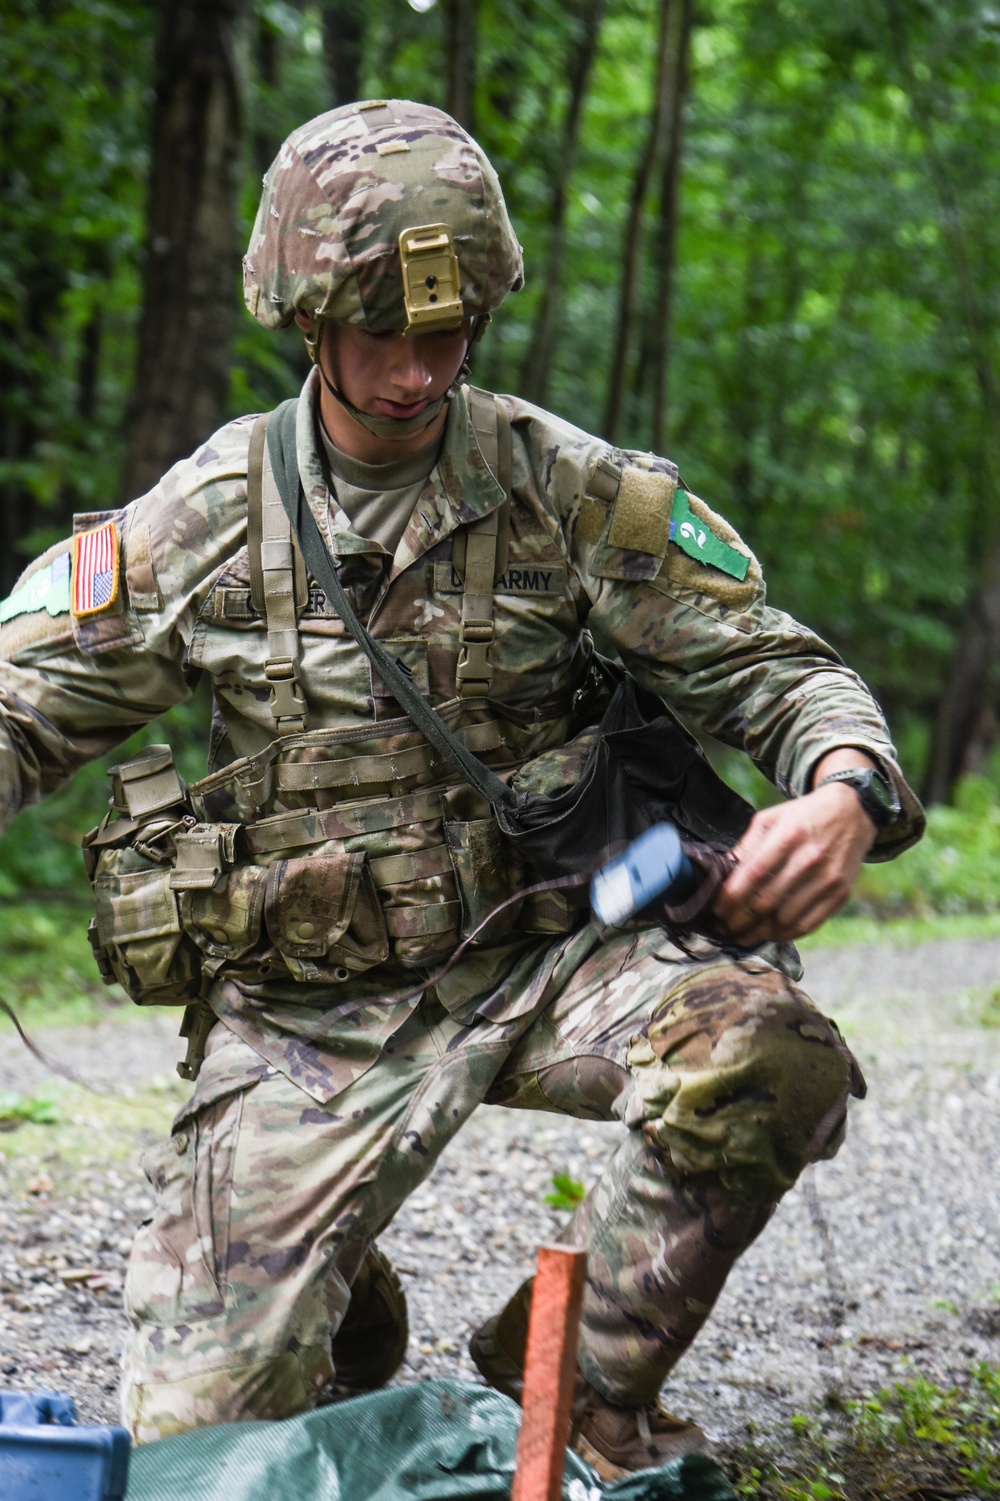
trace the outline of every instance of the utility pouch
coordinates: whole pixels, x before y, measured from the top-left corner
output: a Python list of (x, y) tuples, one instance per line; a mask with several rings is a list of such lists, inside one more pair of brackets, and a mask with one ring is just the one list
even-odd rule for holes
[(217, 887), (224, 872), (235, 863), (235, 847), (239, 824), (194, 824), (174, 834), (175, 857), (170, 875), (170, 886), (173, 891), (213, 890)]
[[(598, 658), (596, 664), (614, 690), (598, 725), (589, 727), (565, 747), (529, 761), (512, 780), (506, 799), (493, 805), (501, 834), (537, 878), (556, 879), (588, 875), (612, 852), (619, 851), (655, 823), (671, 821), (683, 835), (719, 849), (735, 845), (750, 821), (753, 809), (721, 780), (694, 738), (655, 695), (643, 689), (620, 665)], [(572, 905), (587, 906), (587, 886), (583, 884), (562, 894)]]
[(112, 782), (111, 807), (121, 815), (137, 822), (144, 823), (172, 808), (182, 806), (185, 796), (185, 787), (175, 767), (170, 746), (155, 744), (145, 748), (129, 761), (110, 768), (109, 774)]
[[(444, 831), (462, 905), (461, 938), (469, 938), (484, 920), (524, 884), (522, 863), (509, 849), (499, 829), (488, 801), (472, 788), (466, 786), (448, 790), (444, 797), (446, 812)], [(511, 903), (491, 922), (477, 941), (493, 944), (507, 936), (518, 922), (523, 904)]]
[(118, 982), (137, 1004), (186, 1004), (200, 993), (200, 967), (197, 950), (183, 932), (177, 901), (170, 883), (170, 867), (154, 863), (133, 847), (103, 848), (97, 860), (93, 880), (95, 911), (91, 940), (104, 980)]
[[(205, 978), (212, 977), (225, 962), (235, 963), (258, 946), (261, 934), (267, 871), (262, 867), (244, 864), (227, 871), (212, 885), (188, 884), (179, 890), (178, 904), (183, 928), (201, 952), (202, 973)], [(177, 890), (176, 869), (171, 875), (171, 888)]]
[(303, 981), (342, 981), (387, 959), (389, 948), (386, 924), (363, 852), (308, 856), (274, 861), (265, 872), (264, 918), (268, 935), (293, 977)]
[(111, 768), (112, 794), (108, 816), (83, 839), (85, 867), (94, 892), (95, 914), (88, 933), (104, 983), (119, 983), (137, 1004), (186, 1005), (199, 994), (202, 980), (199, 950), (185, 934), (172, 878), (178, 842), (196, 824), (186, 807), (185, 787), (174, 766), (169, 746), (156, 745), (145, 748), (134, 759)]

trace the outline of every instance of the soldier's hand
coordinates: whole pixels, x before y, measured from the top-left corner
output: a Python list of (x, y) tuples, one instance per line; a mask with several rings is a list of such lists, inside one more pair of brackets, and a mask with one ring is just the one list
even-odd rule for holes
[(712, 910), (740, 945), (752, 947), (767, 941), (785, 941), (806, 935), (836, 913), (849, 896), (865, 855), (874, 841), (876, 829), (863, 810), (855, 790), (841, 783), (830, 783), (806, 795), (757, 813), (734, 851), (739, 861), (717, 894)]

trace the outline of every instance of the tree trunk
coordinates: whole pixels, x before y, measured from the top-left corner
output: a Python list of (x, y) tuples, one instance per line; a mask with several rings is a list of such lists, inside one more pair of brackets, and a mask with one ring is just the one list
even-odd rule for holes
[(958, 320), (964, 327), (980, 397), (983, 438), (978, 469), (980, 512), (970, 530), (970, 566), (974, 582), (958, 632), (937, 716), (923, 791), (927, 802), (947, 801), (959, 776), (969, 768), (969, 749), (993, 718), (994, 674), (1000, 653), (1000, 383), (997, 372), (996, 330), (987, 295), (973, 264), (963, 209), (948, 165), (940, 150), (926, 87), (916, 75), (909, 49), (905, 13), (896, 0), (886, 0), (886, 10), (897, 62), (914, 121), (923, 138), (929, 171), (939, 198), (941, 232), (954, 271)]
[(444, 0), (446, 87), (445, 110), (470, 132), (474, 132), (474, 98), (476, 75), (478, 0)]
[(333, 107), (337, 107), (354, 102), (361, 97), (361, 77), (365, 31), (365, 0), (324, 0), (322, 7), (322, 19), (324, 54)]
[(238, 271), (242, 239), (237, 214), (247, 32), (251, 0), (164, 0), (158, 44), (156, 96), (152, 120), (151, 158), (142, 306), (135, 389), (128, 419), (128, 442), (122, 488), (125, 500), (145, 491), (173, 463), (196, 447), (223, 419), (229, 386), (231, 349), (238, 306)]
[(652, 102), (646, 139), (633, 179), (623, 251), (617, 322), (602, 435), (610, 442), (616, 442), (622, 417), (623, 397), (628, 379), (628, 367), (639, 297), (639, 276), (644, 234), (645, 204), (653, 171), (658, 158), (668, 112), (669, 57), (672, 36), (671, 13), (678, 0), (660, 0), (659, 30)]
[(693, 22), (693, 0), (682, 0), (672, 8), (667, 64), (666, 89), (670, 104), (666, 143), (662, 167), (655, 262), (656, 270), (655, 290), (650, 324), (655, 337), (653, 370), (650, 448), (655, 452), (664, 452), (667, 434), (668, 389), (679, 198), (683, 144), (683, 114), (688, 91), (691, 29)]
[(77, 413), (82, 423), (89, 428), (96, 417), (99, 372), (103, 327), (102, 306), (97, 302), (81, 332), (80, 350), (77, 368)]
[[(254, 50), (254, 67), (258, 84), (267, 99), (275, 97), (279, 86), (281, 49), (281, 35), (278, 29), (262, 12), (256, 19)], [(266, 174), (281, 142), (274, 139), (270, 110), (259, 110), (251, 126), (251, 146), (254, 165), (260, 178)]]
[(550, 237), (540, 299), (521, 376), (520, 389), (526, 399), (541, 404), (545, 402), (561, 298), (568, 189), (577, 161), (583, 105), (596, 53), (607, 0), (582, 0), (575, 9), (578, 30), (568, 67), (569, 96), (563, 130), (562, 148), (555, 166), (549, 209)]
[(989, 726), (996, 727), (991, 700), (992, 675), (1000, 641), (1000, 548), (994, 548), (988, 560), (988, 578), (978, 582), (961, 622), (957, 642), (935, 720), (930, 757), (921, 794), (927, 803), (947, 802), (959, 777), (978, 768), (988, 747)]

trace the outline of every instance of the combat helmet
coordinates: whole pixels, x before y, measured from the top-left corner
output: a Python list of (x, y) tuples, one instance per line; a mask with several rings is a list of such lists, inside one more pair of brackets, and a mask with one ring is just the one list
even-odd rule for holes
[[(344, 106), (313, 119), (287, 137), (268, 173), (244, 265), (245, 297), (249, 312), (267, 328), (283, 327), (300, 311), (310, 317), (313, 356), (326, 320), (375, 331), (457, 328), (467, 318), (477, 334), (508, 293), (524, 284), (521, 250), (510, 222), (497, 176), (482, 149), (454, 119), (432, 106), (399, 100), (373, 101)], [(367, 417), (343, 402), (371, 430), (402, 436), (403, 422)], [(436, 413), (425, 413), (412, 424), (423, 427)]]

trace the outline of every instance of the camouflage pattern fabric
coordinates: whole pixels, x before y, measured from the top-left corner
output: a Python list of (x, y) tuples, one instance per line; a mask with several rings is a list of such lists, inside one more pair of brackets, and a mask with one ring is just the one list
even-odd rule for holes
[(633, 1404), (651, 1399), (706, 1317), (736, 1256), (746, 1247), (805, 1164), (836, 1150), (843, 1133), (848, 1093), (864, 1089), (855, 1064), (835, 1029), (782, 974), (757, 959), (736, 963), (711, 952), (689, 960), (654, 930), (618, 937), (580, 962), (577, 936), (562, 940), (542, 958), (532, 1013), (507, 1024), (460, 1024), (432, 997), (425, 1000), (385, 1045), (379, 1063), (331, 1102), (320, 1106), (225, 1028), (216, 1027), (193, 1099), (178, 1114), (171, 1139), (143, 1161), (156, 1190), (156, 1212), (137, 1237), (126, 1284), (132, 1335), (126, 1357), (125, 1420), (141, 1442), (207, 1423), (290, 1416), (320, 1402), (334, 1379), (329, 1340), (349, 1304), (349, 1277), (365, 1244), (379, 1234), (480, 1101), (625, 1123), (630, 1129), (567, 1231), (566, 1240), (589, 1248), (589, 1268), (579, 1354), (583, 1373), (611, 1400)]
[[(368, 891), (367, 915), (389, 919), (380, 850), (396, 862), (396, 885), (460, 878), (465, 854), (446, 845), (442, 804), (455, 822), (482, 826), (486, 812), (417, 758), (410, 728), (320, 592), (313, 586), (298, 625), (309, 730), (277, 744), (265, 669), (267, 636), (252, 603), (246, 539), (247, 418), (227, 425), (147, 494), (122, 510), (77, 517), (80, 533), (113, 523), (120, 542), (120, 586), (95, 613), (53, 612), (70, 544), (59, 543), (27, 571), (0, 626), (0, 819), (57, 787), (83, 764), (189, 694), (200, 673), (209, 675), (216, 704), (210, 766), (218, 778), (210, 819), (250, 824), (256, 853), (188, 915), (200, 932), (214, 975), (208, 999), (225, 1026), (171, 1143), (148, 1164), (158, 1188), (157, 1218), (139, 1235), (128, 1285), (134, 1332), (128, 1370), (129, 1409), (140, 1437), (235, 1415), (272, 1415), (302, 1409), (328, 1382), (330, 1318), (342, 1315), (358, 1243), (375, 1234), (483, 1096), (607, 1117), (617, 1111), (635, 1128), (576, 1223), (595, 1260), (586, 1310), (583, 1367), (603, 1390), (641, 1400), (689, 1341), (733, 1260), (809, 1156), (836, 1139), (849, 1065), (835, 1036), (775, 970), (687, 966), (656, 934), (601, 944), (589, 926), (553, 939), (566, 922), (521, 922), (467, 955), (431, 1001), (402, 1002), (421, 960), (387, 947), (365, 970), (337, 951), (353, 912), (307, 938), (301, 924), (315, 920), (314, 862), (327, 857), (344, 893)], [(461, 528), (504, 501), (470, 429), (467, 396), (453, 401), (436, 469), (429, 475), (394, 555), (359, 535), (327, 487), (315, 432), (316, 374), (309, 376), (299, 408), (298, 467), (360, 615), (391, 646), (443, 713), (470, 714), (469, 733), (493, 735), (495, 760), (512, 768), (526, 755), (551, 749), (549, 787), (574, 774), (561, 748), (593, 645), (619, 656), (645, 686), (710, 733), (745, 749), (787, 794), (807, 789), (812, 766), (830, 749), (865, 749), (891, 777), (905, 808), (897, 827), (883, 833), (873, 854), (886, 859), (920, 836), (923, 816), (895, 761), (886, 726), (868, 691), (812, 632), (767, 605), (759, 567), (724, 521), (689, 496), (686, 524), (709, 530), (748, 563), (742, 578), (697, 561), (669, 538), (677, 471), (662, 458), (618, 451), (526, 403), (504, 397), (514, 427), (510, 557), (497, 585), (491, 700), (473, 711), (455, 701), (461, 596), (453, 546)], [(387, 781), (337, 782), (336, 757), (356, 741), (393, 762)], [(143, 962), (162, 962), (162, 938), (178, 931), (168, 881), (158, 887)], [(701, 1021), (688, 1033), (660, 1009), (688, 974)], [(398, 856), (446, 859), (435, 875), (398, 876)], [(466, 921), (460, 901), (439, 902), (447, 921)], [(113, 904), (113, 912), (146, 912), (143, 902)], [(734, 1080), (742, 1081), (732, 1106), (722, 1104)]]
[[(899, 771), (884, 721), (868, 691), (817, 636), (768, 605), (756, 564), (741, 583), (693, 561), (664, 539), (661, 555), (610, 545), (616, 508), (589, 494), (601, 468), (662, 476), (661, 505), (669, 518), (674, 470), (663, 460), (618, 451), (518, 399), (505, 398), (513, 425), (513, 497), (509, 562), (497, 591), (492, 710), (526, 724), (562, 711), (581, 684), (592, 643), (622, 660), (642, 683), (709, 733), (744, 749), (786, 794), (803, 793), (812, 767), (827, 751), (847, 744), (863, 749), (884, 766), (904, 801), (906, 827), (874, 851), (887, 856), (920, 836), (922, 816)], [(266, 633), (251, 604), (246, 532), (246, 464), (251, 418), (228, 425), (127, 509), (77, 517), (80, 532), (111, 519), (121, 533), (124, 587), (112, 607), (84, 619), (34, 609), (0, 625), (2, 732), (0, 811), (6, 820), (145, 722), (188, 696), (199, 673), (210, 675), (217, 706), (210, 759), (216, 768), (265, 750), (275, 739), (265, 672)], [(440, 460), (426, 482), (394, 557), (355, 532), (327, 486), (314, 432), (315, 372), (308, 378), (299, 414), (299, 465), (309, 501), (334, 550), (354, 606), (377, 638), (396, 645), (436, 706), (454, 699), (461, 597), (450, 564), (457, 529), (498, 507), (504, 499), (474, 440), (462, 391), (452, 403)], [(394, 706), (321, 592), (314, 586), (299, 625), (310, 730), (353, 729), (391, 716)], [(26, 571), (17, 589), (69, 550), (69, 542), (56, 545)], [(257, 814), (302, 806), (304, 799), (274, 795)]]
[[(0, 814), (5, 820), (156, 714), (188, 696), (199, 673), (210, 675), (216, 706), (211, 752), (218, 794), (204, 803), (208, 819), (254, 823), (262, 832), (254, 869), (239, 867), (225, 891), (186, 903), (185, 917), (219, 977), (212, 1004), (294, 1079), (329, 1071), (344, 1014), (401, 987), (379, 926), (387, 898), (379, 855), (418, 857), (411, 878), (393, 880), (392, 906), (414, 905), (434, 881), (437, 947), (403, 915), (392, 920), (393, 961), (419, 966), (445, 951), (469, 921), (468, 851), (490, 831), (488, 811), (457, 789), (442, 796), (440, 774), (392, 757), (419, 741), (315, 585), (299, 622), (301, 681), (311, 715), (307, 733), (276, 740), (266, 673), (267, 635), (251, 601), (245, 503), (249, 418), (232, 423), (126, 510), (77, 518), (80, 531), (111, 520), (121, 534), (122, 585), (112, 606), (85, 618), (26, 609), (0, 626)], [(681, 552), (664, 528), (677, 482), (672, 465), (648, 455), (622, 453), (522, 402), (505, 398), (513, 422), (513, 492), (508, 563), (496, 589), (493, 691), (487, 705), (474, 709), (455, 701), (461, 603), (452, 555), (458, 530), (504, 501), (471, 429), (464, 391), (453, 400), (441, 452), (394, 555), (356, 533), (328, 490), (314, 428), (315, 372), (298, 409), (299, 464), (309, 502), (328, 535), (357, 612), (407, 666), (435, 704), (480, 735), (499, 727), (485, 759), (502, 769), (550, 747), (549, 788), (575, 774), (559, 752), (594, 644), (622, 659), (644, 685), (705, 730), (743, 748), (788, 793), (804, 792), (812, 766), (831, 748), (858, 745), (881, 763), (902, 798), (905, 818), (876, 842), (874, 857), (888, 857), (919, 837), (923, 816), (899, 771), (882, 717), (863, 685), (818, 638), (768, 605), (755, 560), (740, 581)], [(506, 983), (519, 953), (509, 928), (489, 934), (472, 999), (497, 1021), (521, 1008), (521, 987)], [(338, 914), (329, 931), (302, 943), (291, 930), (315, 916), (309, 863), (321, 857), (354, 907)], [(359, 773), (310, 786), (310, 764), (348, 754), (350, 746), (382, 754), (393, 767), (380, 785)], [(161, 871), (141, 958), (155, 972), (163, 954), (154, 945), (181, 924)], [(306, 907), (296, 918), (296, 898), (271, 902), (261, 878), (280, 859)], [(558, 932), (566, 917), (545, 911), (515, 918), (521, 933)], [(691, 498), (691, 510), (722, 537), (731, 535), (722, 519)], [(59, 544), (26, 573), (25, 583), (62, 558), (69, 544)], [(392, 1015), (375, 1007), (373, 1047), (393, 1029)], [(462, 826), (449, 847), (443, 823)], [(478, 869), (498, 868), (489, 849)], [(356, 914), (362, 931), (344, 935)]]
[(451, 117), (429, 106), (393, 99), (348, 105), (315, 118), (288, 137), (269, 171), (244, 265), (246, 302), (251, 313), (267, 328), (285, 326), (298, 311), (373, 330), (392, 330), (407, 326), (399, 248), (399, 234), (409, 228), (445, 223), (450, 228), (459, 267), (462, 310), (471, 319), (495, 309), (523, 280), (521, 251), (509, 221), (497, 176), (481, 148)]

